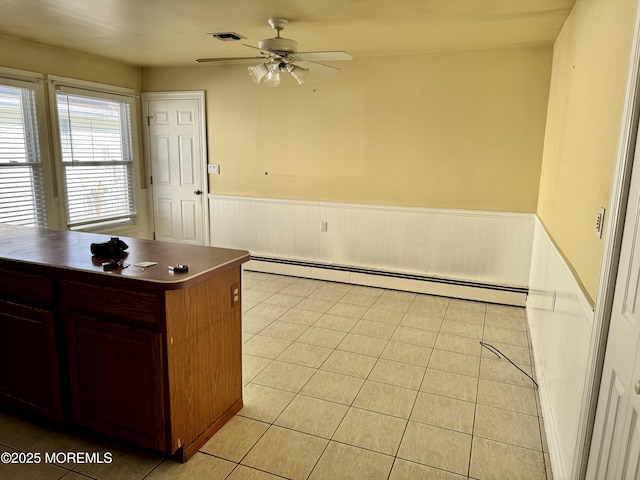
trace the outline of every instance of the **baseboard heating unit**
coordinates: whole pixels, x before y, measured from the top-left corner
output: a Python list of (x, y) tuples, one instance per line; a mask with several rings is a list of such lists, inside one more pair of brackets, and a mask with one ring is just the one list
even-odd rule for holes
[(517, 287), (487, 284), (415, 274), (402, 273), (348, 266), (299, 261), (256, 256), (252, 256), (250, 261), (244, 265), (244, 270), (285, 275), (351, 284), (456, 298), (523, 307), (525, 306), (528, 289), (524, 287)]

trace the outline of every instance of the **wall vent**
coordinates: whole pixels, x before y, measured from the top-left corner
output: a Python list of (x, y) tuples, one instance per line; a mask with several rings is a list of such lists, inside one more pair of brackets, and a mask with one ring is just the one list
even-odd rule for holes
[(208, 34), (215, 38), (224, 41), (238, 41), (242, 39), (246, 39), (247, 38), (243, 36), (233, 32), (222, 32), (218, 33), (212, 33)]

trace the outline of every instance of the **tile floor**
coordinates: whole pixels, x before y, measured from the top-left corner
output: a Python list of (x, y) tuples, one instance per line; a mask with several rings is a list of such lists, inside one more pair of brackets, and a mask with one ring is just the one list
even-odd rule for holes
[(243, 280), (244, 380), (244, 408), (185, 465), (163, 459), (159, 456), (97, 437), (67, 434), (0, 410), (0, 451), (44, 452), (49, 451), (99, 451), (112, 453), (112, 464), (48, 464), (21, 466), (0, 464), (0, 478), (87, 480), (164, 479), (275, 479), (280, 478), (322, 480), (357, 479), (375, 480), (426, 479), (552, 479), (537, 392), (530, 380), (510, 364), (479, 345), (480, 340), (492, 344), (532, 375), (531, 357), (524, 309), (520, 308), (245, 271)]

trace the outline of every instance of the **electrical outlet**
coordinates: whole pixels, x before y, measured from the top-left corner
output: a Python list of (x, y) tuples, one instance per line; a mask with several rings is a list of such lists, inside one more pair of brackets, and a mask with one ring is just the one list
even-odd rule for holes
[(605, 208), (600, 208), (597, 218), (596, 223), (596, 234), (598, 238), (602, 238), (602, 236), (604, 225)]
[(218, 164), (208, 164), (207, 166), (209, 175), (210, 174), (220, 174), (220, 165)]
[(231, 306), (233, 307), (237, 306), (240, 302), (240, 288), (238, 283), (234, 283), (231, 287)]

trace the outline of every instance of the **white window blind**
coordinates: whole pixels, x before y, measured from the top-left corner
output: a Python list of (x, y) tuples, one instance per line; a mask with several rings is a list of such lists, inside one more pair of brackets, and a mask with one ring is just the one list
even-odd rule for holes
[(67, 223), (70, 228), (121, 220), (132, 220), (135, 216), (135, 208), (133, 182), (133, 150), (131, 132), (131, 98), (111, 96), (98, 92), (71, 93), (67, 90), (58, 87), (56, 95), (61, 156), (64, 174), (67, 205)]
[(27, 82), (8, 81), (0, 77), (0, 222), (26, 226), (46, 226), (45, 199), (36, 110), (36, 94), (35, 87)]

